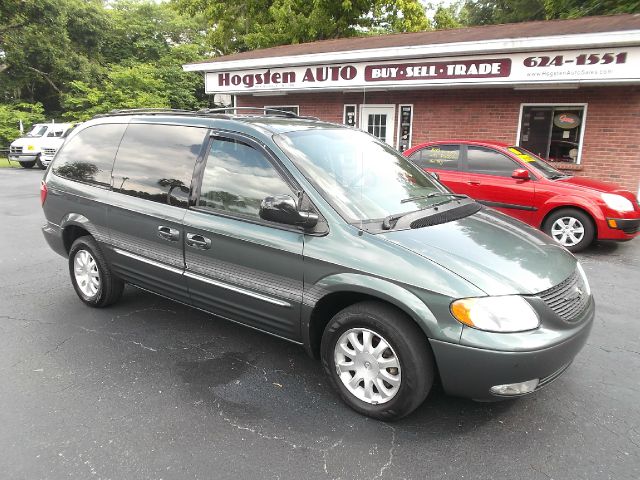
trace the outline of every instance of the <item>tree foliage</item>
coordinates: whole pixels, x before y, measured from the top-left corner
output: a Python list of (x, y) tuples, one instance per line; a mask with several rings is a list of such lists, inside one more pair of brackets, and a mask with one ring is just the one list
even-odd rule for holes
[(433, 27), (438, 28), (456, 28), (464, 26), (472, 26), (511, 23), (527, 21), (578, 18), (586, 16), (628, 13), (640, 13), (640, 0), (459, 0), (447, 5), (442, 3), (429, 6), (433, 12)]
[(0, 104), (0, 145), (7, 145), (20, 135), (19, 124), (21, 120), (26, 132), (33, 123), (41, 122), (45, 120), (44, 110), (42, 104), (38, 103), (24, 103), (23, 102), (10, 104)]
[(208, 37), (208, 44), (218, 55), (279, 45), (347, 37), (375, 33), (419, 31), (429, 27), (423, 5), (417, 0), (269, 0), (237, 0), (233, 2), (222, 0), (171, 0), (179, 11), (188, 14), (204, 13), (211, 27)]

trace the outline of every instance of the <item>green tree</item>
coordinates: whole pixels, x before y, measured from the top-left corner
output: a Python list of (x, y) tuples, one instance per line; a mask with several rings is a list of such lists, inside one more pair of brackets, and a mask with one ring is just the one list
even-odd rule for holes
[(432, 21), (433, 28), (440, 30), (441, 29), (446, 29), (459, 28), (464, 26), (460, 16), (461, 2), (453, 3), (449, 5), (439, 4), (435, 6), (430, 4), (430, 8), (435, 9)]
[(544, 0), (546, 18), (550, 19), (563, 18), (577, 18), (586, 16), (611, 14), (632, 13), (636, 13), (640, 12), (640, 0)]
[(60, 94), (64, 89), (66, 83), (75, 80), (91, 81), (100, 74), (100, 50), (106, 25), (106, 15), (101, 0), (6, 0), (0, 3), (0, 49), (3, 53), (4, 68), (1, 74), (0, 98), (6, 101), (22, 100), (31, 102), (40, 101), (48, 111), (58, 109)]
[(461, 10), (461, 17), (466, 25), (481, 25), (511, 23), (545, 19), (545, 11), (544, 0), (467, 0), (464, 4)]
[(0, 146), (8, 146), (14, 140), (20, 136), (19, 124), (21, 120), (26, 132), (32, 124), (45, 121), (44, 109), (41, 103), (14, 103), (12, 104), (0, 104)]
[(189, 14), (203, 12), (211, 27), (208, 34), (208, 46), (219, 55), (272, 46), (377, 33), (416, 31), (424, 30), (429, 26), (422, 4), (417, 0), (313, 0), (239, 0), (232, 2), (221, 0), (172, 0), (172, 4), (181, 12)]

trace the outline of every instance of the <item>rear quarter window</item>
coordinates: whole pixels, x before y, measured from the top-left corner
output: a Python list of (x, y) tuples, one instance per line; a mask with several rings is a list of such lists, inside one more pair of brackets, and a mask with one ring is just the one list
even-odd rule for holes
[(114, 158), (126, 126), (125, 124), (101, 124), (88, 127), (69, 139), (58, 154), (52, 167), (53, 174), (71, 180), (106, 188), (110, 188), (111, 176)]
[(458, 170), (459, 166), (460, 150), (460, 145), (435, 145), (433, 146), (426, 147), (412, 154), (410, 158), (413, 162), (423, 169), (428, 168), (432, 169), (451, 170)]

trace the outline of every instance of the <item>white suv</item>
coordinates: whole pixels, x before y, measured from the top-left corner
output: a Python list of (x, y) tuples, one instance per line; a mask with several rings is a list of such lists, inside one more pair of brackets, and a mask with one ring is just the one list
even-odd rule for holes
[(23, 168), (31, 168), (37, 164), (41, 168), (46, 168), (41, 159), (43, 143), (52, 139), (59, 139), (74, 125), (69, 123), (50, 123), (48, 124), (35, 124), (29, 132), (23, 137), (17, 139), (10, 144), (9, 161), (18, 161)]

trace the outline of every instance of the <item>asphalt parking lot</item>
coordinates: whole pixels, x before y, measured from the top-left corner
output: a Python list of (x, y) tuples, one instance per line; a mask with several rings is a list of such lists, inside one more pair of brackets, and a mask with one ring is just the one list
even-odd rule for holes
[(70, 478), (153, 479), (298, 479), (306, 478), (379, 479), (403, 478), (538, 479), (639, 479), (640, 470), (640, 240), (623, 244), (599, 244), (580, 256), (597, 299), (597, 320), (588, 343), (564, 376), (533, 396), (510, 402), (484, 404), (446, 396), (437, 387), (422, 407), (409, 417), (390, 425), (362, 417), (343, 405), (326, 380), (319, 364), (307, 357), (301, 348), (128, 286), (121, 302), (105, 310), (89, 309), (78, 300), (68, 279), (67, 262), (48, 248), (39, 229), (43, 221), (38, 189), (42, 171), (0, 168), (0, 477), (10, 479)]

